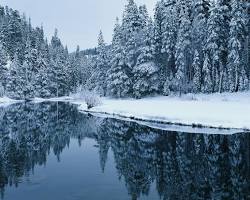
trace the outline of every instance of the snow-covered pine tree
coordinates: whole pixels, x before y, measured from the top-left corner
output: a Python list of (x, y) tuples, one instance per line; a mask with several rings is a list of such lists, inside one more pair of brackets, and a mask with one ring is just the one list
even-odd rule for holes
[(147, 8), (145, 4), (140, 6), (139, 7), (139, 12), (138, 10), (139, 14), (139, 23), (141, 28), (143, 28), (147, 27), (149, 19), (149, 16)]
[(220, 22), (223, 20), (221, 15), (220, 14), (220, 9), (219, 4), (215, 3), (213, 3), (212, 7), (211, 5), (210, 15), (208, 19), (207, 42), (206, 40), (206, 53), (210, 60), (211, 68), (208, 70), (211, 70), (211, 78), (213, 87), (212, 92), (218, 92), (219, 90), (219, 70), (221, 65), (220, 58), (222, 53), (221, 52), (221, 45), (222, 41), (221, 38), (221, 34), (222, 30), (221, 29)]
[(55, 97), (66, 95), (67, 95), (68, 91), (67, 84), (68, 73), (67, 75), (68, 70), (67, 68), (65, 54), (65, 50), (61, 43), (60, 38), (59, 40), (57, 30), (55, 30), (55, 34), (52, 38), (50, 46), (50, 54), (51, 60), (49, 68), (50, 68), (49, 73), (48, 71), (49, 78), (51, 95)]
[(22, 66), (19, 60), (17, 55), (15, 55), (13, 60), (11, 63), (10, 68), (8, 72), (6, 88), (6, 92), (9, 97), (16, 99), (25, 99), (26, 97), (26, 88), (27, 90), (26, 84), (27, 86), (26, 72), (25, 65)]
[(32, 46), (30, 38), (28, 38), (26, 43), (25, 58), (23, 66), (25, 68), (26, 74), (26, 79), (27, 83), (26, 94), (27, 98), (31, 98), (34, 97), (35, 92), (36, 78), (35, 78), (38, 73), (38, 68), (37, 61), (38, 53), (36, 48)]
[(141, 37), (141, 41), (139, 49), (139, 55), (137, 59), (137, 63), (133, 70), (134, 77), (133, 94), (136, 98), (140, 98), (147, 95), (153, 94), (158, 92), (159, 88), (159, 73), (158, 75), (159, 70), (158, 67), (155, 62), (154, 51), (154, 29), (153, 22), (150, 18), (145, 25), (147, 26), (142, 29)]
[(98, 45), (97, 50), (98, 56), (97, 54), (97, 59), (96, 76), (95, 91), (102, 96), (104, 96), (106, 95), (107, 85), (107, 72), (109, 68), (107, 56), (107, 50), (103, 35), (102, 31), (101, 30), (98, 36)]
[(161, 51), (164, 57), (163, 59), (164, 61), (164, 69), (165, 78), (163, 79), (168, 79), (168, 78), (175, 70), (175, 53), (176, 49), (175, 48), (177, 40), (178, 20), (177, 5), (175, 0), (165, 0), (164, 3), (164, 8), (163, 12), (164, 16), (163, 18), (162, 37), (162, 51)]
[(128, 4), (125, 6), (125, 10), (123, 16), (122, 24), (121, 28), (122, 32), (124, 46), (125, 52), (126, 57), (125, 58), (126, 65), (128, 65), (132, 72), (134, 65), (135, 67), (138, 55), (138, 43), (139, 31), (142, 27), (143, 24), (141, 23), (140, 22), (139, 10), (134, 0), (128, 0)]
[(4, 36), (3, 41), (3, 45), (4, 43), (7, 52), (12, 61), (13, 58), (14, 60), (14, 56), (17, 54), (20, 60), (20, 54), (21, 56), (23, 51), (23, 47), (24, 47), (22, 42), (23, 40), (22, 30), (21, 21), (20, 15), (18, 11), (10, 9), (10, 12), (7, 20), (5, 20), (5, 24), (4, 24), (2, 32)]
[(209, 52), (212, 64), (212, 77), (214, 89), (212, 90), (215, 91), (221, 92), (226, 89), (221, 86), (226, 85), (222, 83), (227, 80), (225, 76), (226, 74), (227, 53), (228, 55), (227, 49), (228, 33), (229, 31), (228, 26), (229, 28), (229, 23), (230, 1), (226, 0), (217, 0), (219, 1), (213, 3), (210, 11), (210, 15), (208, 19), (208, 32), (207, 43), (206, 47)]
[(213, 91), (212, 73), (211, 67), (212, 69), (212, 67), (210, 59), (208, 53), (205, 53), (205, 59), (203, 65), (203, 67), (202, 71), (203, 77), (202, 92), (205, 93), (212, 93)]
[[(203, 53), (204, 47), (206, 43), (207, 31), (207, 22), (209, 15), (210, 4), (210, 0), (194, 0), (196, 1), (192, 1), (192, 19), (193, 17), (192, 26), (192, 32), (191, 30), (192, 36), (192, 46), (193, 50), (196, 50), (198, 51), (199, 56), (203, 61)], [(195, 51), (193, 52), (195, 55)]]
[(244, 12), (243, 3), (241, 0), (231, 0), (232, 2), (231, 7), (232, 5), (232, 10), (230, 26), (230, 38), (228, 46), (229, 50), (228, 61), (228, 68), (227, 66), (228, 72), (229, 88), (231, 92), (236, 92), (236, 91), (248, 89), (248, 80), (245, 67), (244, 65), (243, 56), (243, 45), (245, 33), (246, 23), (244, 16)]
[(246, 69), (248, 77), (249, 83), (250, 81), (250, 5), (249, 1), (245, 1), (244, 6), (245, 10), (244, 8), (244, 17), (247, 23), (246, 26), (246, 31), (247, 29), (246, 33), (244, 45), (244, 62), (247, 69)]
[(196, 93), (201, 91), (201, 84), (202, 76), (201, 72), (202, 70), (201, 66), (200, 57), (198, 50), (195, 50), (194, 58), (193, 60), (192, 67), (194, 72), (193, 83), (193, 91), (196, 92)]
[(72, 58), (70, 70), (70, 83), (71, 91), (77, 92), (76, 91), (77, 87), (79, 86), (81, 82), (81, 78), (80, 74), (81, 70), (81, 63), (80, 48), (78, 45), (77, 48)]
[(8, 69), (7, 68), (7, 64), (8, 60), (6, 51), (5, 51), (4, 47), (0, 42), (0, 87), (1, 87), (5, 88), (6, 82), (6, 78)]
[(181, 0), (178, 2), (178, 6), (180, 10), (180, 24), (177, 37), (176, 50), (175, 56), (176, 62), (175, 60), (176, 67), (175, 82), (175, 84), (180, 95), (187, 90), (187, 85), (190, 80), (191, 60), (190, 62), (191, 54), (191, 35), (190, 33), (191, 29), (190, 12), (189, 14), (190, 8), (190, 2), (188, 1)]
[(218, 0), (219, 10), (219, 15), (221, 16), (221, 20), (220, 25), (221, 26), (220, 39), (221, 40), (220, 49), (221, 53), (220, 54), (220, 59), (219, 78), (219, 92), (222, 92), (226, 90), (226, 88), (223, 88), (223, 82), (227, 82), (227, 70), (226, 68), (227, 64), (228, 50), (229, 30), (229, 26), (231, 15), (230, 16), (231, 10), (231, 0)]
[(40, 47), (40, 51), (38, 52), (37, 61), (37, 68), (38, 72), (35, 75), (35, 96), (38, 97), (50, 97), (49, 85), (48, 68), (50, 67), (49, 62), (50, 64), (49, 55), (49, 50), (48, 46), (47, 41), (42, 41), (42, 43)]
[(154, 27), (155, 31), (154, 35), (155, 39), (155, 54), (157, 62), (161, 65), (163, 65), (164, 61), (164, 56), (162, 52), (163, 44), (163, 40), (164, 22), (164, 1), (162, 0), (157, 2), (154, 15)]
[(122, 30), (120, 25), (118, 19), (115, 25), (112, 43), (112, 55), (113, 59), (111, 61), (111, 67), (108, 71), (107, 83), (107, 87), (108, 95), (110, 95), (118, 98), (128, 96), (131, 90), (132, 82), (130, 78), (127, 74), (128, 72), (129, 74), (131, 70), (125, 62), (125, 54), (122, 43), (123, 36), (122, 34)]

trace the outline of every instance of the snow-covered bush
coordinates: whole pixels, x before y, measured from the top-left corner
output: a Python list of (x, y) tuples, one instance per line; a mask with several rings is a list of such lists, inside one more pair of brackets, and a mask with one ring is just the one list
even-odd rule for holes
[(95, 92), (87, 90), (83, 87), (79, 87), (76, 94), (70, 95), (72, 96), (76, 99), (85, 101), (87, 105), (88, 109), (92, 108), (101, 104), (101, 100), (99, 94), (98, 96)]
[(101, 101), (99, 96), (92, 92), (88, 92), (90, 91), (86, 92), (85, 97), (85, 101), (89, 110), (91, 108), (97, 106), (101, 104)]

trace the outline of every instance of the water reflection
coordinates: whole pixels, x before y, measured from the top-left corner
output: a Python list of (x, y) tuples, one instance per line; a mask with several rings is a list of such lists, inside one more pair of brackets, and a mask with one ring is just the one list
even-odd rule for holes
[(76, 107), (65, 103), (50, 103), (32, 104), (20, 104), (5, 108), (0, 108), (0, 190), (2, 198), (4, 199), (5, 187), (10, 186), (18, 187), (24, 177), (29, 177), (36, 166), (46, 164), (48, 156), (53, 153), (60, 162), (60, 156), (65, 147), (70, 147), (71, 138), (77, 139), (80, 146), (84, 138), (92, 138), (98, 143), (100, 167), (104, 173), (109, 149), (113, 152), (116, 171), (112, 174), (124, 182), (130, 199), (138, 199), (142, 196), (148, 196), (151, 190), (156, 189), (160, 199), (249, 199), (250, 184), (250, 134), (246, 133), (228, 136), (179, 133), (153, 129), (130, 122), (111, 119), (101, 119), (79, 113)]

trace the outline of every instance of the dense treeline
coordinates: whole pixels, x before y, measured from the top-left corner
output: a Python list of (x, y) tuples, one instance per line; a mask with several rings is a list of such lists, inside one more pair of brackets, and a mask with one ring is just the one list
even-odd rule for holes
[(75, 90), (77, 85), (81, 84), (81, 80), (79, 76), (81, 72), (80, 65), (81, 62), (79, 52), (79, 46), (77, 53), (70, 55), (67, 48), (63, 46), (58, 36), (57, 30), (49, 43), (44, 36), (43, 27), (33, 28), (30, 21), (26, 19), (25, 15), (21, 16), (18, 11), (5, 7), (6, 8), (0, 7), (0, 82), (1, 92), (12, 98), (19, 98), (46, 97), (50, 97), (66, 95)]
[(234, 92), (248, 90), (250, 77), (249, 31), (250, 27), (250, 4), (245, 0), (220, 0), (216, 1), (204, 0), (162, 0), (157, 3), (153, 20), (149, 15), (145, 6), (137, 6), (134, 0), (128, 0), (121, 22), (117, 19), (114, 29), (112, 44), (106, 45), (101, 31), (99, 36), (97, 48), (80, 51), (78, 46), (76, 52), (69, 54), (67, 48), (62, 45), (56, 31), (50, 42), (45, 39), (42, 27), (34, 29), (29, 22), (16, 11), (8, 8), (0, 8), (0, 69), (1, 73), (0, 80), (2, 90), (9, 96), (16, 98), (49, 97), (67, 95), (71, 92), (75, 92), (79, 85), (105, 96), (122, 97), (133, 97), (140, 98), (147, 95), (176, 93), (180, 94), (189, 92), (200, 93), (198, 92), (208, 93), (229, 91)]
[(162, 0), (157, 3), (153, 21), (149, 16), (145, 6), (138, 7), (133, 0), (129, 0), (126, 6), (121, 23), (117, 22), (114, 29), (112, 45), (110, 51), (106, 51), (101, 33), (99, 37), (97, 74), (92, 77), (95, 86), (89, 89), (94, 89), (104, 95), (109, 95), (117, 97), (131, 96), (139, 98), (151, 94), (163, 94), (167, 95), (171, 92), (202, 92), (207, 93), (228, 91), (233, 92), (245, 90), (249, 89), (250, 64), (249, 59), (249, 21), (250, 17), (249, 2), (242, 0), (219, 0), (215, 3), (209, 0)]
[[(138, 199), (142, 196), (147, 196), (155, 187), (160, 199), (188, 199), (192, 200), (203, 199), (249, 199), (249, 188), (250, 168), (249, 164), (250, 142), (248, 133), (229, 135), (220, 135), (192, 134), (159, 130), (140, 125), (136, 123), (112, 119), (101, 119), (79, 113), (76, 106), (59, 103), (43, 103), (41, 104), (17, 104), (6, 108), (2, 108), (0, 118), (0, 195), (4, 196), (4, 189), (8, 186), (18, 186), (21, 180), (25, 180), (33, 173), (36, 166), (46, 165), (49, 155), (56, 155), (59, 161), (63, 150), (69, 148), (71, 139), (78, 139), (80, 145), (85, 138), (94, 139), (97, 143), (100, 160), (100, 167), (105, 173), (105, 167), (107, 160), (114, 161), (107, 156), (114, 156), (114, 160), (116, 169), (114, 173), (125, 185), (132, 199)], [(79, 159), (84, 159), (80, 155)], [(109, 150), (113, 152), (108, 154)]]

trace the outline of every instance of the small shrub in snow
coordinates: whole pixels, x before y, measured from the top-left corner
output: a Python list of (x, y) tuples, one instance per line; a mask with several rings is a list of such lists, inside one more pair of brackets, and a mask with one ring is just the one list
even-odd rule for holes
[(79, 87), (76, 94), (72, 95), (75, 99), (84, 100), (87, 105), (88, 109), (92, 108), (101, 104), (101, 100), (99, 96), (95, 93), (91, 91), (89, 91), (83, 88), (84, 87)]
[(100, 100), (99, 96), (98, 96), (95, 94), (91, 92), (87, 92), (89, 93), (86, 93), (85, 97), (85, 101), (89, 110), (91, 108), (97, 106), (101, 104), (101, 100)]

